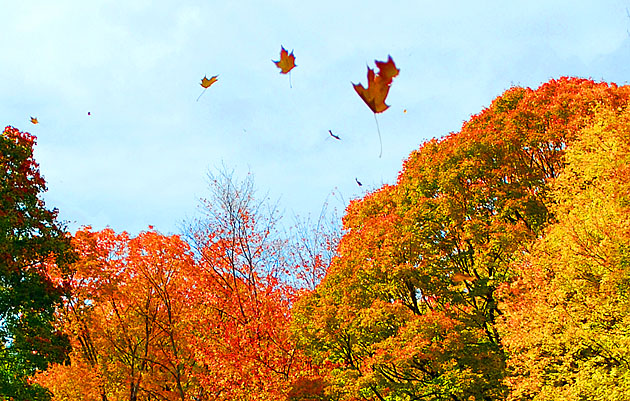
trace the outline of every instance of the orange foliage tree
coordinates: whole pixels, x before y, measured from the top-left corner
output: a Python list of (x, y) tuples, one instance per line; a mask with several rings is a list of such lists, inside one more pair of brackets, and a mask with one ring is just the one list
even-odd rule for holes
[(126, 233), (116, 234), (111, 229), (95, 232), (85, 229), (76, 233), (74, 241), (80, 259), (74, 264), (74, 273), (66, 283), (73, 291), (66, 301), (60, 317), (72, 341), (71, 365), (55, 365), (37, 377), (37, 381), (50, 389), (56, 399), (85, 399), (76, 396), (105, 400), (142, 400), (146, 399), (187, 400), (199, 390), (191, 373), (195, 365), (192, 351), (189, 346), (188, 316), (191, 310), (183, 289), (188, 285), (185, 273), (193, 261), (188, 245), (176, 236), (167, 237), (153, 231), (145, 232), (132, 239)]
[(488, 108), (465, 123), (460, 132), (427, 142), (409, 156), (395, 185), (388, 185), (350, 204), (344, 219), (344, 233), (338, 252), (323, 281), (313, 293), (301, 299), (295, 308), (294, 328), (301, 344), (313, 358), (327, 368), (324, 396), (334, 399), (405, 400), (436, 400), (505, 399), (508, 389), (503, 382), (506, 375), (506, 356), (496, 322), (501, 313), (496, 289), (514, 276), (513, 261), (542, 231), (552, 220), (549, 184), (563, 171), (565, 150), (581, 129), (592, 124), (595, 107), (614, 110), (627, 104), (629, 89), (582, 79), (562, 78), (545, 84), (536, 90), (512, 88), (493, 101)]

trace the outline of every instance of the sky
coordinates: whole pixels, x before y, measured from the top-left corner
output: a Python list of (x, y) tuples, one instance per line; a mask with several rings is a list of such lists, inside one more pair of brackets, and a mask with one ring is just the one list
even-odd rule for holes
[[(232, 169), (237, 180), (251, 173), (259, 193), (277, 202), (286, 219), (317, 217), (325, 204), (342, 214), (348, 202), (395, 180), (406, 157), (426, 140), (460, 130), (462, 123), (488, 106), (492, 100), (514, 85), (535, 88), (553, 78), (576, 76), (625, 85), (630, 78), (630, 1), (603, 0), (427, 1), (422, 0), (348, 1), (79, 0), (0, 0), (0, 126), (9, 125), (38, 136), (34, 155), (49, 188), (44, 197), (47, 207), (59, 209), (59, 217), (72, 232), (83, 225), (138, 233), (151, 225), (163, 233), (179, 233), (185, 223), (199, 215), (200, 198), (209, 197), (208, 173)], [(379, 141), (374, 115), (354, 91), (351, 83), (367, 84), (366, 69), (391, 55), (399, 70), (386, 100), (390, 108), (377, 116), (384, 152), (379, 159)], [(281, 46), (294, 51), (297, 67), (287, 77), (271, 61), (278, 60)], [(218, 81), (202, 95), (201, 78), (218, 75)], [(30, 122), (31, 115), (40, 121), (36, 126)], [(342, 138), (335, 141), (327, 130)]]

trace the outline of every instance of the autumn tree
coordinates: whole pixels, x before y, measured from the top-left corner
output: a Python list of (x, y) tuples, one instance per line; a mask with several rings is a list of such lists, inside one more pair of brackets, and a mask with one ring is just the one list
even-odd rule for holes
[(194, 262), (188, 245), (177, 236), (165, 236), (153, 231), (144, 232), (132, 239), (127, 233), (115, 234), (110, 228), (96, 233), (84, 228), (75, 235), (74, 244), (80, 258), (74, 265), (74, 273), (66, 284), (73, 290), (60, 311), (60, 318), (72, 341), (71, 364), (56, 364), (35, 379), (52, 392), (55, 400), (182, 400), (188, 400), (202, 392), (192, 374), (195, 364), (195, 355), (190, 346), (189, 316), (193, 307), (186, 298), (188, 287), (192, 285), (186, 275)]
[(511, 264), (527, 245), (539, 236), (552, 219), (549, 183), (563, 171), (565, 149), (582, 129), (592, 124), (596, 107), (614, 110), (627, 104), (628, 89), (581, 79), (562, 78), (545, 84), (538, 89), (512, 88), (493, 101), (488, 108), (465, 123), (460, 132), (426, 142), (406, 161), (395, 185), (388, 185), (351, 203), (344, 218), (344, 233), (338, 252), (323, 281), (312, 294), (301, 299), (295, 308), (293, 325), (302, 348), (327, 370), (325, 392), (330, 399), (407, 400), (485, 400), (506, 398), (506, 356), (496, 322), (501, 313), (496, 288), (513, 276)]
[[(73, 244), (79, 256), (69, 277), (51, 267), (49, 274), (72, 291), (57, 314), (74, 347), (68, 364), (55, 364), (34, 379), (53, 393), (53, 400), (232, 400), (283, 400), (313, 384), (318, 371), (296, 346), (290, 331), (291, 307), (298, 293), (315, 284), (332, 247), (328, 233), (299, 247), (300, 240), (291, 241), (276, 227), (278, 213), (266, 200), (256, 201), (251, 177), (239, 184), (226, 173), (211, 181), (212, 196), (203, 203), (204, 215), (189, 225), (187, 235), (192, 248), (177, 236), (164, 236), (154, 231), (145, 232), (132, 239), (127, 233), (116, 234), (110, 229), (94, 232), (87, 228), (76, 233)], [(300, 232), (310, 232), (305, 223), (300, 226)], [(314, 262), (302, 263), (311, 256)]]
[[(297, 291), (291, 283), (296, 264), (288, 241), (278, 226), (280, 215), (276, 207), (265, 198), (257, 199), (251, 175), (242, 181), (235, 180), (230, 172), (224, 171), (210, 176), (211, 196), (203, 201), (202, 216), (189, 226), (188, 233), (199, 263), (190, 274), (193, 284), (187, 297), (196, 305), (192, 317), (194, 321), (194, 344), (200, 364), (198, 377), (208, 397), (219, 400), (283, 400), (296, 382), (312, 368), (292, 340), (289, 328), (291, 317), (291, 306)], [(301, 271), (311, 274), (317, 266)]]
[(46, 274), (46, 265), (57, 265), (63, 272), (72, 258), (69, 237), (57, 219), (57, 211), (47, 209), (40, 195), (46, 191), (46, 185), (33, 156), (33, 150), (36, 140), (34, 136), (7, 126), (0, 137), (0, 398), (9, 396), (17, 400), (46, 399), (46, 393), (39, 387), (28, 384), (27, 377), (39, 370), (45, 369), (48, 363), (64, 361), (69, 350), (67, 339), (53, 324), (53, 313), (65, 290), (52, 282)]
[(567, 149), (566, 166), (552, 187), (552, 195), (556, 202), (552, 208), (557, 221), (514, 264), (516, 279), (502, 288), (505, 293), (504, 301), (501, 305), (504, 315), (500, 326), (511, 372), (508, 382), (512, 390), (510, 400), (566, 400), (589, 399), (630, 400), (630, 361), (627, 354), (630, 344), (630, 112), (626, 105), (619, 110), (598, 106), (594, 123), (581, 131), (577, 139)]

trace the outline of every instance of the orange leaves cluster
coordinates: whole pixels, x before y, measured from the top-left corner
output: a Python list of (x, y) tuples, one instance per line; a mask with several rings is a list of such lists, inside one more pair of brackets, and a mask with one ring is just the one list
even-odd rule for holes
[(123, 399), (130, 394), (139, 400), (148, 393), (165, 400), (204, 399), (229, 400), (235, 399), (262, 400), (285, 399), (294, 382), (309, 372), (308, 360), (297, 350), (289, 329), (291, 304), (297, 291), (277, 278), (282, 273), (266, 267), (280, 260), (279, 248), (272, 245), (267, 224), (263, 229), (247, 208), (248, 197), (235, 199), (229, 197), (222, 200), (236, 207), (228, 212), (215, 214), (219, 220), (202, 225), (192, 235), (196, 253), (194, 258), (188, 245), (176, 236), (164, 236), (152, 230), (131, 238), (127, 233), (117, 234), (109, 229), (94, 233), (87, 228), (76, 233), (74, 244), (79, 256), (70, 277), (51, 267), (50, 276), (73, 291), (60, 313), (64, 329), (71, 339), (73, 349), (71, 365), (54, 365), (36, 380), (49, 388), (57, 399), (80, 400), (77, 394), (104, 399)]
[[(192, 373), (193, 354), (188, 345), (188, 315), (191, 309), (183, 295), (183, 289), (188, 285), (183, 271), (192, 263), (188, 246), (176, 236), (167, 237), (151, 231), (131, 239), (126, 233), (116, 234), (109, 228), (98, 233), (85, 229), (75, 235), (75, 247), (80, 256), (69, 279), (51, 272), (53, 277), (66, 282), (72, 291), (61, 312), (61, 318), (74, 350), (72, 356), (74, 362), (70, 365), (54, 365), (48, 373), (40, 376), (39, 381), (50, 389), (58, 399), (72, 399), (68, 392), (76, 385), (86, 394), (98, 393), (100, 399), (122, 399), (131, 393), (134, 398), (148, 392), (166, 399), (181, 399), (187, 393), (195, 391)], [(72, 377), (83, 377), (78, 382)]]
[(357, 93), (374, 113), (381, 113), (390, 107), (384, 103), (389, 91), (393, 78), (399, 74), (400, 70), (396, 67), (394, 62), (389, 55), (387, 62), (374, 61), (379, 71), (376, 75), (374, 70), (368, 67), (367, 78), (367, 89), (361, 84), (352, 84)]

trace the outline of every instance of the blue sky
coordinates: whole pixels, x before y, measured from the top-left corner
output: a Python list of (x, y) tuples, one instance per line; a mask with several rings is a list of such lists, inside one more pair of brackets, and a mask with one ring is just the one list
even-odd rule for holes
[[(225, 165), (241, 177), (251, 171), (260, 194), (269, 193), (288, 217), (318, 215), (324, 202), (341, 211), (349, 200), (395, 180), (404, 159), (425, 140), (459, 130), (461, 123), (490, 104), (491, 100), (513, 85), (536, 87), (554, 77), (575, 76), (626, 84), (630, 76), (630, 1), (340, 1), (214, 1), (0, 0), (2, 23), (0, 38), (0, 122), (37, 135), (36, 158), (50, 190), (44, 195), (48, 207), (56, 207), (72, 231), (82, 225), (137, 232), (153, 225), (164, 233), (177, 233), (183, 221), (195, 216), (199, 198), (208, 195), (206, 174)], [(386, 60), (390, 54), (402, 72), (394, 80), (388, 98), (389, 109), (378, 116), (383, 142), (383, 157), (378, 158), (379, 144), (373, 115), (352, 88), (351, 82), (366, 84), (366, 66), (374, 67), (374, 60)], [(278, 59), (281, 45), (295, 53), (297, 66), (291, 73), (292, 86), (271, 61)], [(219, 80), (196, 102), (202, 89), (199, 83), (203, 76), (219, 75)], [(339, 142), (328, 136), (329, 129), (342, 138)], [(40, 124), (30, 124), (30, 116), (38, 117)]]

